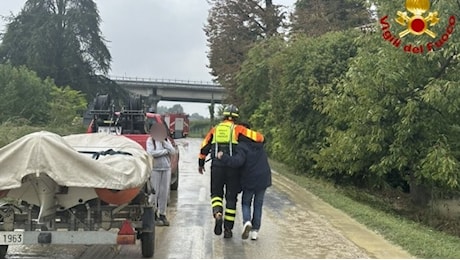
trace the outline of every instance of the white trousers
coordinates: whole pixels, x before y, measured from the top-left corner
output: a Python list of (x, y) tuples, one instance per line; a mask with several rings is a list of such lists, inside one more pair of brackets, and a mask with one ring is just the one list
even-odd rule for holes
[(151, 175), (151, 179), (150, 179), (152, 187), (153, 187), (156, 193), (156, 204), (158, 211), (158, 213), (162, 215), (166, 215), (166, 210), (169, 193), (170, 189), (171, 175), (171, 170), (169, 169), (167, 170), (153, 170)]

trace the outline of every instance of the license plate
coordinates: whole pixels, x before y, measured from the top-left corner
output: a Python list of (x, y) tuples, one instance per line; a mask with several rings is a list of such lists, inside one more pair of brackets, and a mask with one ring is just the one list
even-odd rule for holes
[(22, 232), (0, 232), (0, 244), (3, 245), (19, 245), (24, 243), (24, 233)]

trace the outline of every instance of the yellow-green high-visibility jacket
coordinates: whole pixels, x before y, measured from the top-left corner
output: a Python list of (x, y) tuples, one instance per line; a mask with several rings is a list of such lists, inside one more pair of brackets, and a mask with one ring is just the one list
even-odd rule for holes
[(214, 158), (220, 146), (225, 148), (231, 156), (233, 151), (233, 147), (237, 145), (240, 134), (256, 142), (264, 142), (264, 137), (261, 133), (247, 128), (241, 125), (236, 124), (232, 121), (228, 120), (224, 120), (209, 131), (206, 136), (202, 142), (200, 150), (199, 159), (199, 166), (204, 166), (205, 159), (212, 149), (214, 154), (211, 154), (211, 158)]

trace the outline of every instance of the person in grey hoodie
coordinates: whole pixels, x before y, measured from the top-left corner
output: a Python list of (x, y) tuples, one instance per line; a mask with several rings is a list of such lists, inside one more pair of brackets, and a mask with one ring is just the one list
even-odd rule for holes
[[(271, 174), (271, 170), (268, 162), (268, 158), (264, 148), (264, 143), (260, 143), (254, 142), (247, 138), (243, 137), (236, 147), (235, 155), (231, 156), (223, 153), (218, 153), (217, 157), (226, 165), (236, 168), (240, 168), (241, 173), (242, 203), (243, 225), (242, 239), (246, 239), (250, 236), (252, 240), (256, 240), (258, 237), (258, 233), (261, 226), (262, 210), (265, 192), (268, 187), (272, 185)], [(251, 210), (251, 204), (254, 203), (253, 210)], [(246, 127), (250, 128), (246, 123)]]
[[(169, 193), (171, 178), (171, 164), (170, 155), (175, 153), (176, 151), (171, 143), (162, 132), (161, 128), (162, 126), (158, 124), (151, 127), (150, 136), (146, 142), (146, 149), (147, 153), (153, 156), (154, 163), (150, 180), (156, 194), (156, 200), (155, 202), (158, 210), (159, 216), (155, 213), (155, 216), (157, 225), (169, 226), (169, 222), (166, 217), (166, 210)], [(159, 130), (162, 133), (158, 133)]]

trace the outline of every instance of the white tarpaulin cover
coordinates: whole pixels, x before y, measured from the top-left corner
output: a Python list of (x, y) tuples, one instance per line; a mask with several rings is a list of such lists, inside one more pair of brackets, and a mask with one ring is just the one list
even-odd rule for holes
[[(62, 137), (50, 132), (42, 131), (29, 134), (5, 146), (0, 149), (0, 190), (14, 189), (20, 187), (22, 178), (27, 175), (45, 173), (60, 185), (70, 187), (82, 187), (103, 188), (121, 190), (143, 186), (151, 174), (153, 160), (139, 144), (126, 137), (99, 133), (70, 135)], [(92, 158), (94, 152), (102, 152), (110, 149), (114, 151), (128, 153), (132, 155), (122, 154), (102, 155), (96, 160)]]

